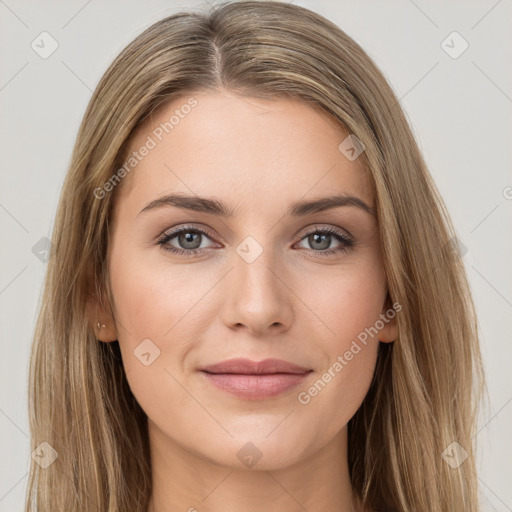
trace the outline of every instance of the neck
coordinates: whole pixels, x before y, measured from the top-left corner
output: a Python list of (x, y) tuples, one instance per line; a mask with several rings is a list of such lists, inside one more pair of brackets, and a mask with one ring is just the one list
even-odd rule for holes
[(352, 493), (347, 460), (347, 427), (343, 428), (328, 444), (308, 458), (289, 466), (270, 470), (244, 469), (220, 465), (186, 449), (172, 440), (149, 420), (149, 429), (153, 486), (148, 512), (168, 512), (172, 511), (195, 512), (238, 512), (242, 509), (246, 512), (283, 512), (303, 512), (308, 509), (326, 512), (360, 512)]

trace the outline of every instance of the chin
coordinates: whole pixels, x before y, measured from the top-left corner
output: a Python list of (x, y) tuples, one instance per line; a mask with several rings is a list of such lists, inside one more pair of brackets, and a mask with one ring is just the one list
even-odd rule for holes
[(277, 430), (272, 432), (272, 429), (254, 430), (247, 431), (242, 435), (234, 435), (229, 440), (225, 438), (217, 442), (201, 445), (198, 451), (204, 458), (215, 464), (236, 469), (246, 469), (252, 471), (273, 471), (287, 468), (306, 458), (320, 447), (317, 439), (313, 439), (310, 445), (306, 444), (303, 435), (292, 436), (286, 431), (279, 433), (274, 423), (273, 428)]

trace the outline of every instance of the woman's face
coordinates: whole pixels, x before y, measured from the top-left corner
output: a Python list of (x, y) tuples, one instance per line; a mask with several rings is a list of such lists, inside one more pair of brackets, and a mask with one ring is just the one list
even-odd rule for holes
[[(162, 107), (139, 127), (130, 145), (131, 168), (119, 186), (108, 254), (116, 331), (130, 388), (149, 419), (150, 434), (162, 449), (172, 447), (221, 465), (273, 469), (291, 465), (319, 451), (335, 439), (362, 403), (372, 380), (379, 341), (392, 341), (396, 335), (395, 320), (381, 321), (385, 312), (386, 284), (379, 243), (376, 217), (362, 205), (375, 208), (372, 190), (355, 151), (347, 150), (347, 133), (323, 112), (291, 99), (262, 100), (221, 92), (191, 94)], [(240, 358), (256, 363), (275, 358), (286, 363), (263, 365), (224, 364), (208, 373), (205, 367)], [(321, 201), (334, 196), (358, 198), (350, 201)]]

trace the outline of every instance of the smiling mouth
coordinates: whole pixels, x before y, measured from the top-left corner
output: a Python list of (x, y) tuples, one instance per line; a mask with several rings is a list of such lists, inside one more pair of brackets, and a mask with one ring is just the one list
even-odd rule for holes
[(242, 399), (255, 400), (260, 400), (278, 396), (294, 388), (304, 381), (313, 370), (285, 361), (276, 359), (268, 359), (258, 362), (245, 359), (234, 359), (204, 367), (201, 371), (207, 381), (219, 389)]

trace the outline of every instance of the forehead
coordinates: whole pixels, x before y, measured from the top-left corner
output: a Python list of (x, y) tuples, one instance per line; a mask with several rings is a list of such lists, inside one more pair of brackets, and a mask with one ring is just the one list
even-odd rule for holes
[(360, 159), (351, 161), (338, 148), (349, 134), (336, 120), (318, 107), (299, 100), (280, 97), (271, 100), (242, 96), (223, 91), (185, 95), (162, 105), (138, 127), (130, 141), (125, 160), (131, 170), (122, 183), (121, 199), (133, 203), (153, 199), (164, 193), (175, 191), (219, 198), (231, 198), (248, 206), (261, 207), (261, 200), (270, 205), (287, 204), (302, 197), (325, 195), (335, 192), (349, 193), (358, 196), (369, 204), (374, 204), (371, 183)]

